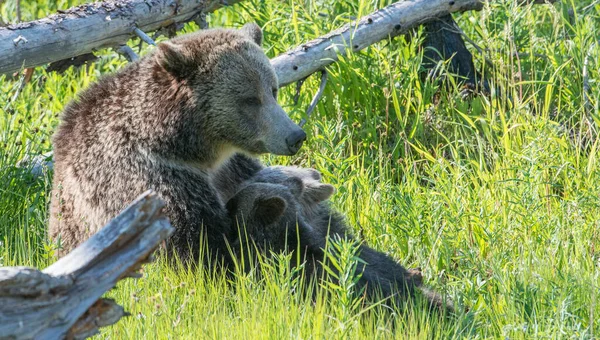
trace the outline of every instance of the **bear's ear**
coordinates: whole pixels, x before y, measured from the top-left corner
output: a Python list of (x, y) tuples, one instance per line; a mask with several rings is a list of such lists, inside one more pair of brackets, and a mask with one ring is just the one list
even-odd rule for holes
[(304, 191), (306, 196), (312, 201), (316, 203), (324, 201), (328, 199), (332, 196), (335, 191), (335, 189), (332, 185), (319, 182), (311, 182), (306, 185)]
[(314, 169), (310, 168), (307, 169), (311, 176), (314, 180), (320, 181), (322, 177), (320, 172)]
[(177, 78), (182, 78), (190, 72), (190, 59), (186, 56), (185, 52), (181, 46), (174, 44), (170, 42), (166, 41), (159, 44), (158, 47), (159, 53), (157, 54), (157, 58), (160, 65), (166, 70)]
[(284, 199), (278, 196), (273, 197), (265, 198), (258, 199), (255, 203), (255, 212), (254, 217), (259, 220), (266, 224), (271, 224), (277, 222), (282, 216), (284, 212), (287, 207), (287, 204)]
[(247, 23), (240, 29), (243, 34), (244, 34), (257, 44), (257, 45), (262, 46), (263, 33), (261, 28), (255, 23)]
[(299, 198), (302, 196), (304, 189), (304, 184), (302, 180), (300, 178), (296, 177), (288, 177), (283, 183), (290, 191), (294, 197)]

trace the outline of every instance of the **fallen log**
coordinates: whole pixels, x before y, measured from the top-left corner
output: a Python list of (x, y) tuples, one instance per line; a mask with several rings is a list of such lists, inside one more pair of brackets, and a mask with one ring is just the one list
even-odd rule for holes
[[(224, 5), (230, 5), (243, 0), (216, 1), (184, 0), (117, 0), (112, 2), (98, 2), (73, 8), (40, 20), (0, 28), (0, 74), (12, 73), (22, 67), (28, 68), (88, 54), (97, 49), (124, 45), (137, 32), (158, 30), (196, 19), (201, 21), (204, 13), (213, 11)], [(414, 0), (396, 2), (328, 34), (304, 44), (295, 49), (273, 59), (272, 63), (278, 74), (281, 86), (300, 80), (338, 60), (339, 56), (347, 54), (348, 50), (357, 51), (384, 39), (405, 33), (412, 28), (436, 18), (456, 12), (481, 9), (485, 1), (477, 0)], [(558, 0), (524, 0), (520, 3), (552, 3)]]
[(72, 8), (39, 20), (11, 25), (0, 28), (0, 74), (10, 74), (22, 68), (29, 68), (88, 54), (98, 49), (123, 45), (134, 36), (135, 28), (144, 31), (154, 31), (174, 24), (191, 21), (201, 17), (202, 13), (211, 12), (223, 6), (238, 3), (242, 0), (205, 0), (115, 0), (86, 4)]
[(345, 56), (350, 50), (358, 51), (368, 46), (387, 38), (406, 33), (411, 29), (434, 18), (454, 12), (470, 10), (480, 10), (483, 2), (475, 0), (414, 0), (412, 1), (399, 1), (366, 16), (357, 21), (348, 24), (326, 35), (308, 42), (275, 58), (271, 62), (275, 69), (282, 87), (304, 78), (338, 60), (340, 56)]
[[(350, 50), (357, 51), (382, 40), (406, 33), (410, 30), (433, 19), (445, 16), (455, 12), (463, 12), (469, 10), (481, 10), (485, 1), (473, 0), (414, 0), (410, 1), (399, 1), (377, 11), (365, 16), (359, 20), (348, 24), (328, 34), (308, 42), (271, 60), (279, 79), (280, 86), (284, 86), (305, 78), (314, 73), (337, 61), (340, 56), (345, 56)], [(552, 3), (558, 0), (525, 0), (520, 3)]]
[(100, 298), (104, 293), (115, 286), (118, 280), (128, 277), (135, 277), (143, 264), (151, 260), (151, 253), (172, 233), (173, 229), (162, 212), (163, 202), (153, 193), (147, 192), (137, 199), (118, 216), (87, 241), (43, 271), (31, 268), (19, 267), (0, 267), (0, 339), (55, 339), (68, 338), (79, 339), (88, 337), (97, 333), (99, 327), (113, 324), (127, 314), (114, 300)]

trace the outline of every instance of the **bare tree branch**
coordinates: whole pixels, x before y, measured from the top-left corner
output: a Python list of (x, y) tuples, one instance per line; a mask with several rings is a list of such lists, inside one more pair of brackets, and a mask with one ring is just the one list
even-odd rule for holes
[(130, 63), (139, 59), (138, 55), (127, 45), (121, 45), (116, 51), (120, 54), (124, 56)]
[(147, 35), (141, 30), (139, 28), (135, 27), (133, 30), (133, 33), (137, 36), (143, 41), (150, 45), (156, 46), (156, 44), (152, 38), (151, 38)]
[(327, 72), (328, 71), (322, 70), (321, 73), (320, 84), (319, 88), (317, 92), (311, 101), (311, 102), (306, 112), (306, 117), (301, 120), (299, 124), (300, 127), (303, 127), (309, 118), (315, 108), (323, 93), (325, 89), (327, 82), (328, 77)]

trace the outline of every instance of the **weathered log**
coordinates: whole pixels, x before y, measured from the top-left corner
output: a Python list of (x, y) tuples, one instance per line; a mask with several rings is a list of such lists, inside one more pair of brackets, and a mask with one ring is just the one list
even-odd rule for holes
[(203, 13), (211, 12), (225, 5), (231, 5), (242, 0), (115, 0), (82, 5), (39, 20), (7, 26), (0, 29), (0, 74), (11, 74), (22, 67), (27, 68), (76, 57), (103, 48), (123, 45), (134, 36), (134, 30), (153, 31), (178, 23), (186, 22), (194, 20)]
[(281, 87), (304, 78), (338, 60), (340, 56), (346, 55), (349, 50), (358, 51), (368, 46), (387, 38), (402, 34), (413, 28), (434, 18), (454, 12), (470, 10), (478, 10), (482, 8), (482, 2), (475, 0), (415, 0), (397, 2), (375, 12), (365, 16), (359, 20), (346, 25), (335, 31), (306, 43), (273, 59), (271, 62), (277, 73)]
[[(151, 31), (202, 18), (202, 14), (215, 10), (223, 5), (230, 5), (243, 0), (216, 1), (186, 0), (119, 0), (111, 2), (102, 2), (83, 5), (40, 20), (0, 28), (0, 74), (13, 72), (22, 67), (31, 67), (76, 57), (100, 48), (123, 45), (131, 38), (136, 28), (142, 31)], [(482, 9), (484, 0), (413, 0), (396, 2), (324, 36), (303, 44), (299, 47), (272, 60), (282, 86), (298, 81), (336, 61), (350, 49), (357, 51), (386, 38), (405, 33), (410, 29), (435, 18), (455, 12)], [(558, 0), (523, 0), (522, 3), (552, 3)]]
[[(328, 34), (306, 43), (271, 60), (279, 79), (281, 87), (305, 78), (315, 72), (337, 61), (339, 57), (347, 54), (349, 50), (357, 51), (384, 39), (406, 33), (410, 29), (439, 17), (445, 16), (455, 12), (461, 12), (469, 10), (481, 10), (485, 1), (475, 0), (414, 0), (396, 2)], [(525, 0), (521, 3), (552, 3), (558, 0)]]
[(104, 293), (115, 286), (120, 279), (133, 276), (144, 263), (148, 262), (153, 251), (172, 233), (173, 229), (162, 212), (163, 202), (153, 193), (147, 192), (137, 199), (118, 216), (87, 241), (49, 267), (42, 271), (33, 268), (9, 267), (0, 268), (0, 338), (21, 339), (34, 339), (85, 338), (97, 333), (99, 327), (113, 324), (126, 314), (123, 308), (110, 299), (100, 299)]

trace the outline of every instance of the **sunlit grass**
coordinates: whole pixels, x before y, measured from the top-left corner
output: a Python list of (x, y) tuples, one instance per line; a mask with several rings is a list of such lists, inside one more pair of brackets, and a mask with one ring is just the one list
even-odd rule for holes
[[(456, 15), (457, 23), (485, 52), (484, 56), (473, 49), (476, 64), (490, 84), (491, 96), (463, 99), (455, 77), (442, 86), (431, 80), (420, 81), (420, 32), (382, 42), (350, 55), (328, 68), (329, 80), (323, 97), (304, 129), (310, 137), (300, 154), (290, 158), (264, 156), (265, 163), (310, 166), (322, 172), (325, 181), (337, 187), (332, 204), (346, 216), (356, 235), (373, 247), (391, 255), (407, 267), (422, 267), (428, 284), (471, 310), (449, 321), (437, 319), (418, 306), (404, 306), (400, 312), (354, 304), (346, 286), (337, 292), (332, 287), (312, 286), (302, 288), (282, 259), (261, 267), (262, 276), (239, 274), (231, 278), (202, 271), (174, 270), (161, 261), (145, 267), (143, 280), (121, 282), (109, 295), (125, 305), (132, 316), (101, 332), (104, 338), (431, 338), (468, 337), (491, 338), (594, 338), (598, 336), (600, 264), (600, 174), (598, 168), (598, 150), (600, 54), (600, 5), (591, 1), (564, 0), (555, 6), (517, 6), (515, 1), (491, 1), (482, 12)], [(14, 164), (27, 155), (38, 155), (51, 150), (51, 137), (63, 107), (90, 83), (126, 63), (109, 49), (91, 66), (55, 75), (36, 68), (32, 81), (19, 92), (20, 80), (0, 77), (0, 265), (26, 265), (43, 267), (51, 262), (52, 246), (45, 237), (51, 175), (35, 179)], [(249, 20), (259, 23), (265, 30), (265, 51), (271, 57), (390, 3), (386, 1), (247, 1), (208, 16), (210, 26), (238, 27)], [(305, 82), (297, 105), (293, 105), (294, 85), (281, 90), (280, 101), (294, 120), (299, 121), (319, 85), (316, 75)], [(84, 1), (38, 1), (23, 1), (23, 20), (38, 18)], [(584, 106), (582, 69), (588, 54), (590, 110)], [(14, 0), (0, 7), (4, 21), (14, 22)], [(298, 289), (315, 289), (315, 300), (297, 293)]]

